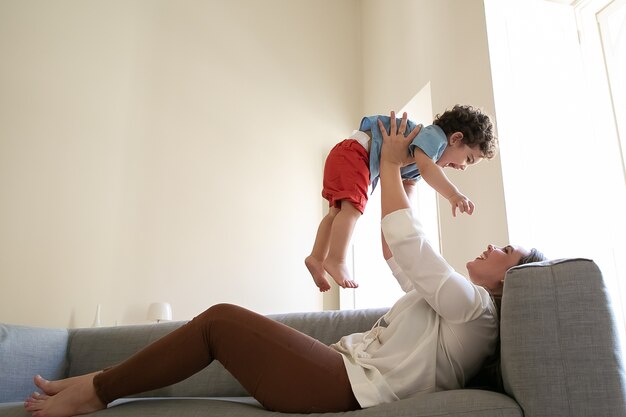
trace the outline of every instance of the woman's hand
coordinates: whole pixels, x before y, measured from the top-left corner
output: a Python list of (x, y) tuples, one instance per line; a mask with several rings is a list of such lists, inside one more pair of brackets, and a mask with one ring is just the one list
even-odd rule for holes
[(419, 132), (421, 128), (415, 128), (405, 139), (404, 134), (407, 127), (407, 114), (404, 113), (399, 127), (397, 127), (395, 112), (391, 111), (390, 130), (388, 134), (380, 120), (378, 122), (383, 140), (381, 152), (380, 174), (381, 188), (381, 213), (383, 218), (392, 212), (403, 209), (410, 208), (410, 203), (404, 188), (400, 168), (405, 164), (408, 154), (408, 147), (411, 142)]
[(381, 167), (384, 163), (401, 167), (407, 163), (411, 158), (408, 149), (409, 145), (419, 132), (421, 128), (421, 125), (412, 130), (407, 137), (404, 136), (407, 128), (407, 112), (403, 113), (402, 119), (399, 127), (397, 127), (395, 112), (392, 110), (390, 117), (390, 132), (388, 134), (382, 122), (378, 120), (379, 127), (383, 140), (381, 151)]

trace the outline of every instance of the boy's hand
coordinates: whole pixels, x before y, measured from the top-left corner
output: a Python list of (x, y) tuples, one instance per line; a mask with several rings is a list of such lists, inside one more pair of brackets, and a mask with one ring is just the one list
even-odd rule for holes
[(448, 197), (448, 201), (449, 201), (452, 207), (452, 211), (453, 217), (456, 217), (456, 211), (458, 207), (460, 213), (466, 213), (470, 215), (473, 213), (475, 207), (473, 202), (464, 195), (459, 192), (455, 192), (452, 196)]

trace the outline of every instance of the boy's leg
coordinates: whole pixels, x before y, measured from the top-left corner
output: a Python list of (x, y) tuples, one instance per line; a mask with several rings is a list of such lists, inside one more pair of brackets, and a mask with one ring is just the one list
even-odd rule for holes
[(332, 224), (329, 249), (328, 254), (324, 262), (324, 268), (331, 276), (339, 286), (346, 288), (355, 288), (359, 285), (351, 278), (346, 260), (349, 245), (356, 222), (361, 215), (361, 212), (346, 200), (341, 200), (341, 209), (335, 218)]
[(330, 290), (330, 285), (326, 277), (326, 273), (323, 267), (323, 263), (328, 253), (330, 236), (332, 224), (335, 216), (340, 210), (334, 207), (330, 207), (329, 212), (322, 220), (318, 228), (313, 248), (311, 254), (305, 259), (305, 263), (314, 280), (315, 283), (321, 292), (324, 292)]
[(367, 199), (367, 193), (370, 179), (368, 151), (357, 140), (349, 139), (338, 143), (329, 154), (325, 162), (322, 196), (338, 211), (331, 222), (329, 244), (323, 263), (323, 269), (330, 274), (338, 285), (345, 288), (354, 288), (358, 286), (351, 278), (345, 260), (354, 225), (363, 212)]
[[(87, 413), (102, 408), (109, 402), (121, 397), (169, 385), (184, 379), (202, 369), (215, 359), (220, 361), (264, 407), (275, 411), (307, 413), (355, 410), (360, 407), (353, 395), (341, 355), (326, 345), (289, 327), (237, 306), (221, 304), (212, 307), (187, 324), (153, 343), (121, 364), (73, 384), (54, 395), (32, 396), (26, 403), (27, 411), (61, 417)], [(94, 399), (100, 401), (93, 405)]]

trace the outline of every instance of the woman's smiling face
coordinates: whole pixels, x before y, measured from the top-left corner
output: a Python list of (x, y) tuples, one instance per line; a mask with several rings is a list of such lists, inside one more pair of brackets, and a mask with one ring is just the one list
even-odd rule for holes
[(482, 286), (496, 293), (501, 292), (502, 282), (508, 269), (519, 264), (520, 260), (524, 257), (529, 255), (530, 251), (519, 246), (513, 245), (508, 245), (504, 247), (500, 247), (489, 244), (487, 249), (472, 261), (469, 261), (466, 265), (471, 280), (474, 284)]

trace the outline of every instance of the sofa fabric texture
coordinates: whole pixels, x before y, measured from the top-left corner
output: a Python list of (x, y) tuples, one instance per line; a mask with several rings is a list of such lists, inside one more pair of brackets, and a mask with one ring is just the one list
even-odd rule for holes
[(22, 326), (5, 325), (0, 323), (0, 402), (23, 400), (34, 389), (32, 378), (24, 378), (24, 370), (40, 369), (42, 375), (48, 375), (52, 378), (64, 378), (67, 374), (68, 365), (66, 357), (69, 335), (66, 329), (45, 329)]
[[(511, 269), (506, 276), (501, 315), (501, 381), (504, 391), (498, 392), (497, 380), (488, 385), (481, 378), (481, 389), (471, 388), (426, 394), (357, 411), (324, 414), (329, 417), (342, 416), (367, 417), (390, 416), (527, 417), (550, 416), (590, 417), (603, 416), (626, 416), (626, 387), (624, 367), (609, 299), (599, 269), (592, 261), (584, 259), (566, 259), (526, 265)], [(159, 324), (77, 329), (45, 329), (0, 323), (0, 417), (29, 417), (21, 403), (33, 391), (32, 376), (38, 373), (50, 379), (79, 375), (118, 363), (149, 343), (172, 331), (185, 322), (171, 322)], [(207, 416), (263, 417), (271, 415), (292, 416), (297, 415), (265, 411), (217, 361), (199, 373), (177, 384), (115, 401), (108, 409), (92, 414), (97, 417), (148, 416), (152, 417)], [(387, 309), (358, 310), (279, 314), (269, 316), (306, 333), (327, 344), (335, 343), (342, 335), (368, 330)]]
[(626, 416), (623, 395), (614, 395), (623, 391), (624, 368), (620, 363), (622, 359), (607, 296), (601, 274), (596, 264), (590, 261), (577, 260), (557, 263), (548, 269), (541, 266), (528, 266), (511, 270), (506, 281), (506, 291), (503, 295), (501, 319), (501, 351), (503, 380), (506, 392), (517, 400), (528, 415), (537, 416), (580, 415), (589, 416)]

